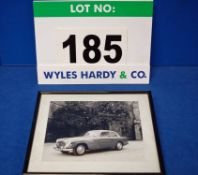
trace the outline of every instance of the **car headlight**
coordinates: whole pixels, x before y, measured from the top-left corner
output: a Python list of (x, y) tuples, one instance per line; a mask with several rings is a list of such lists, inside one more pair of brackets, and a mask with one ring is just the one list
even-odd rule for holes
[(62, 141), (58, 141), (57, 143), (56, 141), (56, 146), (59, 148), (63, 148), (66, 144), (66, 143)]

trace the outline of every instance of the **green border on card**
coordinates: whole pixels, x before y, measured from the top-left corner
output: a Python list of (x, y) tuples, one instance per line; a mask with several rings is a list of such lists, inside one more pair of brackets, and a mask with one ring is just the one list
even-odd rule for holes
[(34, 10), (34, 17), (152, 17), (153, 11), (153, 1), (60, 1), (56, 2), (50, 1), (35, 1), (33, 2)]

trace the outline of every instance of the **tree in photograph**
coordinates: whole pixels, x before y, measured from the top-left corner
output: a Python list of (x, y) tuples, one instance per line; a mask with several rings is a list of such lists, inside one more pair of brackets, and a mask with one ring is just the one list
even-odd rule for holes
[[(137, 129), (135, 131), (134, 125), (136, 121), (141, 121), (137, 117), (137, 104), (133, 102), (129, 102), (111, 101), (113, 102), (105, 101), (77, 101), (59, 102), (51, 102), (50, 107), (47, 129), (45, 141), (48, 142), (54, 142), (57, 138), (66, 137), (78, 136), (83, 134), (87, 131), (91, 130), (102, 129), (113, 130), (117, 132), (122, 136), (125, 136), (133, 140), (137, 138), (135, 133)], [(139, 139), (141, 139), (140, 134), (139, 135)], [(136, 109), (136, 111), (133, 110)]]

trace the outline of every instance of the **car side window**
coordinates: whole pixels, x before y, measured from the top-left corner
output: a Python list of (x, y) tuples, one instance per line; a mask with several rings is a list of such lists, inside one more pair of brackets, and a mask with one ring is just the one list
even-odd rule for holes
[(110, 133), (108, 132), (102, 132), (101, 135), (101, 137), (111, 137)]
[(118, 137), (118, 135), (116, 133), (112, 132), (110, 134), (111, 137)]

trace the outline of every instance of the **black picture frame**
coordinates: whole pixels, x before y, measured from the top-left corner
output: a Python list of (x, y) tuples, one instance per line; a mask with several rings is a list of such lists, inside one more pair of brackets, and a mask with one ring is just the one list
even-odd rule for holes
[[(139, 175), (166, 175), (165, 171), (163, 158), (161, 150), (160, 142), (157, 125), (156, 120), (156, 116), (154, 110), (154, 106), (152, 98), (152, 92), (150, 91), (109, 91), (93, 92), (67, 91), (56, 92), (56, 91), (51, 92), (43, 91), (39, 91), (37, 95), (37, 97), (32, 125), (27, 148), (24, 165), (23, 172), (23, 174), (27, 174), (28, 175), (33, 174), (37, 175), (38, 174), (42, 175), (43, 174), (49, 174), (53, 175), (58, 174), (77, 174), (75, 175), (81, 174), (85, 174), (89, 175), (94, 174), (101, 175), (110, 174), (121, 174), (126, 175), (124, 174)], [(28, 172), (28, 166), (29, 164), (32, 147), (35, 134), (35, 128), (37, 123), (39, 106), (40, 104), (41, 96), (45, 94), (53, 95), (58, 94), (72, 94), (76, 95), (81, 94), (108, 94), (145, 94), (148, 96), (150, 112), (152, 117), (151, 118), (153, 125), (154, 134), (155, 138), (156, 146), (160, 168), (160, 172), (159, 173), (151, 172), (133, 172), (128, 173), (113, 172), (109, 173), (103, 172), (105, 173), (97, 172), (75, 172), (38, 172)]]

